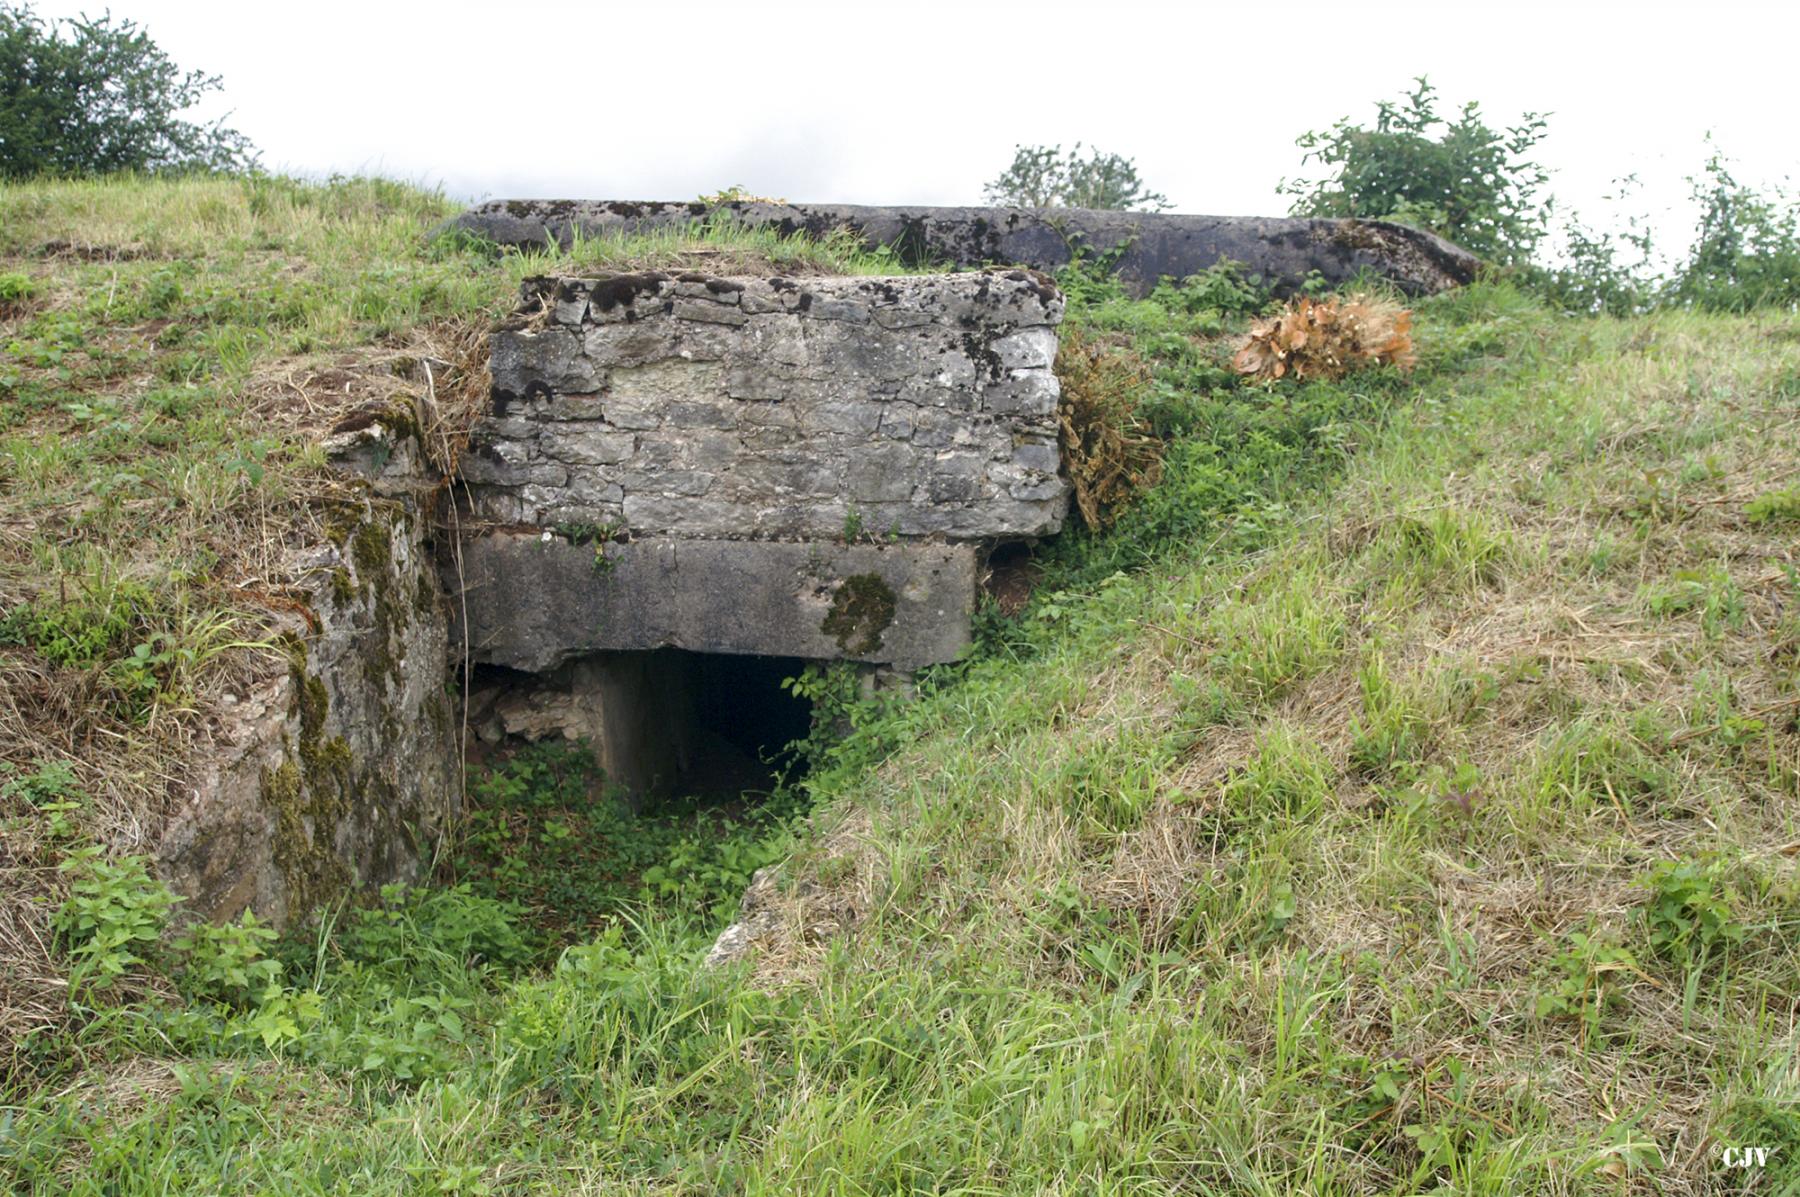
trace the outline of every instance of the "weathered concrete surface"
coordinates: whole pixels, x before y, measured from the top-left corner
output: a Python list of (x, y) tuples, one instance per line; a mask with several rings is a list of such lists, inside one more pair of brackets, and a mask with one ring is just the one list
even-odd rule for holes
[(932, 276), (790, 280), (651, 274), (535, 281), (526, 287), (527, 324), (493, 338), (493, 409), (474, 429), (460, 472), (476, 518), (501, 525), (582, 523), (642, 535), (715, 539), (833, 539), (858, 530), (882, 536), (965, 539), (1052, 534), (1067, 512), (1069, 487), (1059, 473), (1054, 362), (1063, 298), (1040, 274), (1011, 271)]
[(470, 653), (474, 662), (542, 673), (594, 652), (678, 647), (695, 652), (854, 660), (911, 669), (956, 658), (968, 644), (976, 588), (976, 548), (965, 544), (858, 544), (689, 540), (664, 537), (604, 545), (604, 565), (597, 565), (595, 547), (536, 532), (495, 532), (469, 539), (462, 548)]
[(329, 539), (301, 552), (292, 572), (308, 581), (304, 605), (318, 623), (290, 619), (286, 640), (288, 666), (264, 678), (220, 712), (211, 729), (211, 745), (192, 777), (186, 801), (159, 842), (155, 860), (160, 874), (189, 901), (184, 910), (208, 919), (229, 919), (247, 908), (282, 926), (351, 889), (416, 878), (460, 795), (455, 727), (445, 692), (448, 615), (434, 564), (427, 550), (420, 477), (404, 478), (387, 468), (391, 463), (421, 460), (405, 433), (377, 423), (333, 447), (351, 473), (364, 466), (378, 480), (358, 488), (334, 518)]
[(665, 652), (600, 652), (572, 661), (527, 685), (500, 685), (472, 692), (469, 718), (474, 735), (490, 745), (511, 737), (533, 742), (553, 738), (587, 743), (606, 783), (635, 796), (670, 792), (691, 771), (698, 705), (698, 683), (691, 655)]
[(1009, 264), (1051, 271), (1068, 263), (1074, 245), (1098, 253), (1125, 247), (1114, 269), (1135, 292), (1145, 294), (1161, 277), (1183, 278), (1227, 258), (1242, 262), (1284, 294), (1297, 288), (1314, 269), (1335, 286), (1367, 270), (1389, 279), (1408, 294), (1431, 294), (1472, 281), (1480, 262), (1473, 254), (1437, 236), (1397, 224), (1371, 220), (1235, 217), (1063, 209), (783, 204), (741, 201), (726, 204), (551, 200), (494, 200), (467, 210), (446, 225), (512, 247), (567, 245), (575, 237), (641, 232), (721, 218), (795, 234), (820, 235), (838, 227), (856, 232), (870, 247), (891, 246), (910, 264), (980, 265)]

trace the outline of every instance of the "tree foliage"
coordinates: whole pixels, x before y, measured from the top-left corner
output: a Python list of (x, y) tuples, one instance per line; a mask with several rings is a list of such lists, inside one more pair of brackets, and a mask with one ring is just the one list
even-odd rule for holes
[(1779, 191), (1761, 192), (1737, 181), (1723, 155), (1715, 150), (1708, 158), (1701, 175), (1690, 179), (1694, 201), (1700, 210), (1699, 224), (1688, 257), (1669, 284), (1668, 298), (1676, 304), (1712, 310), (1741, 312), (1769, 306), (1792, 308), (1800, 303), (1800, 212), (1791, 198)]
[(1547, 229), (1549, 207), (1539, 196), (1549, 172), (1529, 157), (1546, 132), (1545, 114), (1526, 113), (1518, 125), (1499, 130), (1488, 125), (1475, 102), (1467, 103), (1454, 121), (1439, 114), (1436, 91), (1423, 75), (1400, 102), (1379, 101), (1374, 128), (1339, 120), (1330, 130), (1304, 133), (1296, 142), (1306, 152), (1302, 161), (1325, 168), (1323, 178), (1284, 180), (1277, 190), (1294, 197), (1294, 215), (1393, 219), (1433, 231), (1493, 261), (1509, 264), (1527, 261)]
[(255, 151), (246, 137), (218, 121), (202, 125), (180, 116), (221, 85), (219, 77), (180, 69), (135, 22), (110, 16), (45, 22), (29, 7), (0, 3), (0, 178), (108, 173), (117, 171), (244, 170), (255, 166)]
[(1017, 146), (1012, 165), (984, 188), (988, 203), (1022, 207), (1069, 207), (1095, 209), (1161, 211), (1172, 206), (1165, 195), (1147, 189), (1132, 159), (1090, 148), (1084, 158), (1079, 141), (1068, 152), (1059, 146)]

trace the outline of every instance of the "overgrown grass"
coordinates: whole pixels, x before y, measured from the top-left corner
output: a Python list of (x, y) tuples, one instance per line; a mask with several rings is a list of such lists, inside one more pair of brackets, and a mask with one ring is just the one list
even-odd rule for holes
[(665, 231), (647, 239), (585, 239), (564, 252), (523, 255), (427, 234), (456, 209), (441, 196), (384, 180), (352, 179), (313, 184), (262, 177), (10, 183), (0, 187), (0, 763), (22, 776), (47, 768), (69, 770), (73, 797), (58, 804), (56, 836), (28, 804), (0, 799), (8, 850), (0, 855), (0, 943), (17, 966), (0, 975), (0, 1069), (20, 1035), (55, 1024), (62, 1002), (58, 973), (46, 956), (45, 908), (62, 889), (54, 866), (70, 843), (105, 843), (116, 853), (146, 852), (187, 788), (196, 745), (225, 695), (246, 693), (259, 674), (287, 667), (269, 641), (307, 597), (293, 551), (322, 542), (324, 525), (347, 496), (315, 448), (322, 432), (360, 405), (434, 398), (442, 430), (455, 432), (451, 395), (478, 401), (484, 392), (482, 336), (529, 275), (649, 266), (797, 274), (895, 272), (896, 264), (842, 240), (783, 242), (769, 233), (722, 226)]
[[(247, 1002), (217, 980), (261, 942), (246, 933), (171, 964), (189, 999), (96, 1002), (62, 1079), (0, 1113), (0, 1162), (26, 1191), (977, 1193), (1730, 1192), (1721, 1147), (1768, 1146), (1770, 1192), (1800, 1182), (1796, 1038), (1800, 728), (1800, 569), (1789, 527), (1752, 503), (1791, 484), (1799, 421), (1800, 331), (1787, 316), (1562, 320), (1503, 287), (1481, 286), (1419, 305), (1420, 373), (1246, 391), (1206, 372), (1217, 308), (1089, 312), (1155, 362), (1175, 440), (1160, 490), (1140, 501), (1140, 530), (1055, 550), (1046, 590), (974, 660), (863, 725), (813, 772), (818, 807), (749, 963), (704, 971), (705, 924), (638, 917), (534, 970), (515, 949), (519, 914), (475, 893), (395, 894), (280, 959), (279, 1001)], [(8, 792), (48, 821), (79, 779), (51, 773)]]
[(796, 813), (796, 792), (789, 786), (762, 800), (736, 803), (677, 798), (652, 801), (637, 810), (599, 774), (590, 746), (548, 741), (526, 747), (474, 776), (455, 851), (443, 870), (448, 881), (466, 883), (475, 894), (515, 904), (529, 930), (534, 955), (551, 963), (564, 946), (602, 933), (622, 920), (647, 919), (696, 923), (701, 934), (716, 928), (732, 912), (756, 870), (779, 860), (790, 846), (787, 826)]

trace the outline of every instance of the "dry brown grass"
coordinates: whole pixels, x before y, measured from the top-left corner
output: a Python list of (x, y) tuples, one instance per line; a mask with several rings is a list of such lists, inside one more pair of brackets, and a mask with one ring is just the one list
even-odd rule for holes
[(1232, 361), (1239, 373), (1261, 379), (1336, 379), (1357, 370), (1382, 365), (1409, 370), (1415, 359), (1411, 337), (1411, 312), (1387, 299), (1366, 295), (1320, 299), (1302, 295), (1291, 300), (1286, 311), (1255, 325)]
[(1128, 350), (1091, 338), (1073, 325), (1063, 331), (1054, 368), (1062, 390), (1058, 412), (1062, 456), (1080, 514), (1089, 529), (1102, 530), (1140, 492), (1154, 485), (1161, 476), (1162, 442), (1145, 425), (1138, 413), (1139, 399), (1151, 380), (1147, 365)]

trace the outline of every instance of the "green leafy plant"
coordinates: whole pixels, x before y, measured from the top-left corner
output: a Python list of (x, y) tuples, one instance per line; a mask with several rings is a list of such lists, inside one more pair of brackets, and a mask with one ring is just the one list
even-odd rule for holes
[(73, 816), (87, 805), (87, 794), (77, 783), (72, 765), (66, 761), (49, 761), (30, 771), (14, 776), (17, 771), (10, 763), (0, 762), (0, 776), (9, 779), (0, 784), (0, 802), (24, 804), (43, 821), (43, 831), (52, 838), (60, 840), (72, 838), (77, 832)]
[(1800, 521), (1800, 487), (1789, 487), (1780, 490), (1768, 492), (1757, 496), (1745, 504), (1744, 513), (1747, 520), (1754, 524)]
[(1061, 146), (1016, 146), (1014, 161), (984, 189), (988, 203), (1024, 207), (1067, 207), (1097, 209), (1158, 211), (1172, 206), (1165, 195), (1149, 190), (1139, 176), (1134, 161), (1123, 156), (1092, 149), (1084, 156), (1079, 142), (1066, 152)]
[(190, 997), (245, 1009), (280, 990), (283, 971), (280, 961), (268, 955), (268, 948), (277, 938), (277, 932), (247, 909), (236, 922), (217, 924), (198, 920), (175, 939), (172, 946), (185, 957), (176, 977), (181, 988)]
[(0, 272), (0, 319), (9, 318), (26, 310), (28, 301), (37, 294), (38, 288), (29, 275), (16, 271)]
[[(1627, 316), (1647, 311), (1658, 303), (1666, 281), (1658, 273), (1654, 238), (1648, 218), (1635, 214), (1625, 214), (1623, 226), (1609, 231), (1591, 228), (1571, 212), (1557, 229), (1557, 256), (1519, 269), (1521, 281), (1554, 306), (1573, 313)], [(1639, 185), (1635, 175), (1614, 181), (1617, 193), (1607, 198), (1614, 203), (1623, 202)]]
[(1490, 127), (1476, 102), (1467, 103), (1453, 120), (1439, 113), (1436, 89), (1422, 76), (1400, 101), (1379, 101), (1373, 128), (1341, 119), (1329, 130), (1304, 133), (1296, 142), (1305, 152), (1303, 161), (1324, 168), (1322, 178), (1283, 180), (1277, 191), (1294, 197), (1294, 215), (1391, 219), (1433, 231), (1496, 263), (1526, 262), (1547, 231), (1548, 207), (1539, 194), (1548, 179), (1548, 170), (1531, 156), (1548, 131), (1544, 114), (1526, 113), (1516, 125), (1504, 128)]
[(487, 965), (506, 967), (525, 962), (529, 948), (515, 926), (520, 912), (516, 904), (481, 896), (466, 884), (441, 889), (395, 885), (382, 886), (379, 904), (355, 909), (345, 921), (338, 941), (347, 958), (373, 965), (400, 960), (442, 962), (442, 967), (462, 969)]
[(1539, 1018), (1576, 1020), (1580, 1025), (1584, 1042), (1598, 1034), (1604, 1014), (1622, 1001), (1626, 979), (1640, 973), (1633, 953), (1608, 937), (1579, 931), (1567, 934), (1562, 948), (1553, 956), (1547, 973), (1540, 981), (1534, 1012)]
[(1800, 298), (1800, 207), (1793, 198), (1778, 191), (1759, 191), (1737, 181), (1723, 155), (1714, 151), (1691, 182), (1694, 201), (1701, 210), (1700, 222), (1686, 262), (1676, 272), (1665, 298), (1673, 304), (1715, 311), (1744, 312), (1764, 307), (1792, 307)]
[(58, 868), (69, 880), (69, 894), (55, 914), (54, 925), (60, 943), (71, 959), (70, 983), (72, 991), (103, 990), (112, 986), (126, 971), (147, 961), (178, 899), (162, 882), (150, 876), (143, 857), (127, 856), (109, 859), (99, 845), (91, 845), (72, 852)]
[(784, 853), (785, 838), (752, 824), (737, 827), (723, 835), (698, 833), (686, 834), (670, 848), (663, 860), (644, 871), (641, 880), (645, 900), (672, 900), (696, 909), (728, 910), (735, 906), (756, 871), (779, 860)]
[(1663, 860), (1638, 882), (1650, 895), (1640, 911), (1640, 918), (1654, 953), (1687, 965), (1701, 965), (1744, 939), (1749, 930), (1738, 915), (1743, 900), (1730, 881), (1724, 861)]

